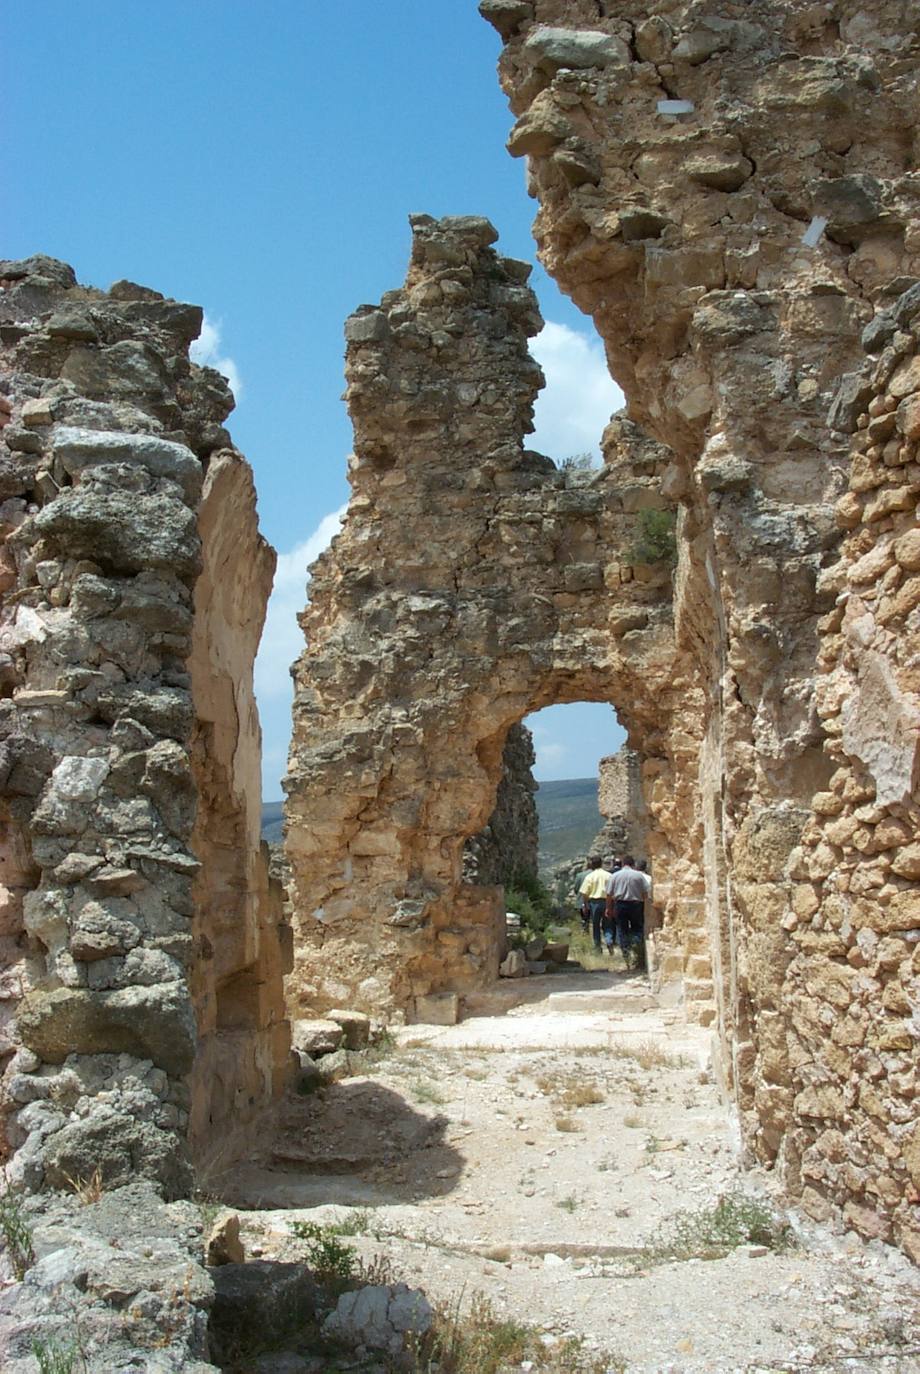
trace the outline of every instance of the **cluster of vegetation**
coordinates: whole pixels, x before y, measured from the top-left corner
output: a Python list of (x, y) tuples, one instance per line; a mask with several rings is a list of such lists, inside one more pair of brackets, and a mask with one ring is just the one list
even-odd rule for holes
[[(72, 1342), (64, 1345), (53, 1339), (38, 1339), (32, 1342), (32, 1353), (38, 1365), (39, 1374), (75, 1374), (77, 1367), (77, 1361), (80, 1356), (77, 1344)], [(81, 1360), (81, 1367), (85, 1369), (85, 1361)]]
[(448, 1310), (436, 1311), (432, 1331), (416, 1342), (411, 1354), (410, 1374), (429, 1374), (436, 1369), (439, 1374), (504, 1374), (507, 1370), (523, 1368), (544, 1374), (611, 1374), (624, 1368), (622, 1361), (610, 1355), (585, 1350), (581, 1338), (566, 1338), (552, 1345), (544, 1344), (541, 1331), (500, 1315), (484, 1295), (475, 1294), (465, 1312), (460, 1299)]
[(635, 537), (629, 551), (630, 562), (634, 564), (652, 564), (665, 562), (672, 567), (677, 562), (676, 515), (675, 511), (647, 509), (639, 512), (637, 521)]
[(294, 1221), (291, 1226), (292, 1232), (297, 1238), (305, 1242), (305, 1262), (314, 1272), (319, 1282), (336, 1284), (347, 1283), (357, 1275), (357, 1257), (353, 1247), (343, 1243), (336, 1227), (307, 1221)]
[(512, 875), (505, 885), (505, 897), (506, 909), (520, 916), (522, 934), (525, 939), (533, 935), (546, 935), (550, 927), (558, 918), (558, 909), (549, 890), (536, 874), (520, 871)]
[(641, 1259), (643, 1263), (665, 1263), (676, 1260), (721, 1258), (737, 1247), (746, 1244), (762, 1245), (774, 1250), (783, 1250), (791, 1245), (790, 1227), (764, 1201), (736, 1191), (722, 1198), (714, 1207), (681, 1211), (667, 1220), (653, 1236)]
[(23, 1212), (20, 1200), (12, 1191), (7, 1191), (0, 1196), (0, 1231), (14, 1276), (21, 1281), (27, 1271), (35, 1261), (32, 1232), (29, 1224)]
[(558, 465), (559, 470), (564, 473), (585, 472), (595, 467), (595, 462), (592, 454), (588, 450), (565, 457)]

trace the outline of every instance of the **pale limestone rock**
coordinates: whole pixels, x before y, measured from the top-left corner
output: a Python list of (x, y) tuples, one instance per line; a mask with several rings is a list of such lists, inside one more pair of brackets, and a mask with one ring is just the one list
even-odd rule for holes
[(843, 746), (847, 753), (865, 764), (876, 785), (876, 801), (879, 806), (909, 802), (917, 783), (918, 749), (920, 745), (920, 700), (903, 692), (899, 687), (890, 661), (878, 652), (869, 651), (861, 657), (854, 693), (842, 706)]
[(211, 1266), (218, 1266), (230, 1263), (243, 1263), (245, 1259), (244, 1248), (240, 1238), (240, 1220), (237, 1213), (226, 1211), (218, 1214), (210, 1226), (205, 1242), (206, 1262)]
[(506, 978), (519, 978), (527, 975), (527, 959), (524, 951), (517, 948), (512, 948), (498, 967), (499, 976)]
[[(289, 1045), (282, 995), (280, 897), (272, 892), (260, 848), (259, 735), (250, 679), (274, 561), (258, 534), (251, 474), (221, 425), (234, 401), (222, 380), (188, 363), (188, 346), (201, 327), (202, 312), (123, 282), (110, 294), (76, 286), (70, 268), (39, 257), (4, 267), (3, 317), (24, 322), (0, 346), (8, 390), (3, 402), (0, 586), (9, 599), (0, 609), (0, 670), (4, 675), (0, 789), (5, 887), (0, 895), (0, 1063), (6, 1064), (23, 1041), (33, 1047), (31, 1067), (19, 1067), (7, 1135), (17, 1150), (10, 1173), (32, 1189), (100, 1171), (106, 1185), (147, 1173), (171, 1192), (187, 1186), (189, 1154), (229, 1157), (284, 1083)], [(85, 1068), (80, 1117), (34, 1112), (43, 1063), (75, 1057)]]
[(314, 1057), (331, 1054), (342, 1045), (345, 1035), (343, 1026), (337, 1020), (329, 1019), (297, 1019), (292, 1024), (292, 1047), (299, 1052)]
[(326, 1019), (334, 1022), (341, 1027), (343, 1035), (343, 1045), (346, 1050), (355, 1051), (365, 1048), (369, 1042), (371, 1030), (371, 1022), (369, 1017), (363, 1013), (352, 1010), (330, 1009), (326, 1015)]

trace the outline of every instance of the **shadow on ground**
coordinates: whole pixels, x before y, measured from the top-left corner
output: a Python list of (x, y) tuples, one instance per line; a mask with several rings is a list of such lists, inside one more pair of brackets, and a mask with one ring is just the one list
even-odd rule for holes
[(447, 1195), (456, 1186), (464, 1167), (464, 1156), (445, 1139), (450, 1122), (443, 1114), (429, 1115), (416, 1109), (400, 1093), (369, 1079), (352, 1079), (333, 1084), (307, 1097), (288, 1097), (277, 1119), (272, 1147), (264, 1157), (233, 1170), (221, 1181), (219, 1192), (226, 1201), (249, 1207), (311, 1207), (329, 1203), (376, 1206)]

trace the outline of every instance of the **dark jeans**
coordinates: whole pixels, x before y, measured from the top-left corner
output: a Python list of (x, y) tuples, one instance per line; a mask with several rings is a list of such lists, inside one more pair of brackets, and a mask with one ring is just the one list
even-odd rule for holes
[(621, 900), (615, 902), (617, 942), (625, 956), (627, 949), (642, 943), (644, 932), (644, 901)]
[(606, 906), (606, 900), (602, 897), (601, 899), (589, 900), (588, 904), (590, 912), (591, 920), (593, 941), (596, 948), (601, 948), (601, 925)]

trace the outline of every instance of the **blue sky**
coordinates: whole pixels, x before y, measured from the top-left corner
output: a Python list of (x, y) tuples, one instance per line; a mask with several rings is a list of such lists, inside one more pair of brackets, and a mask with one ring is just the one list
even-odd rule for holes
[[(288, 665), (300, 645), (292, 611), (302, 605), (305, 562), (335, 527), (333, 515), (348, 500), (344, 466), (351, 434), (341, 397), (344, 318), (360, 303), (374, 301), (405, 277), (409, 212), (486, 214), (497, 224), (502, 252), (535, 260), (530, 225), (536, 205), (525, 194), (523, 166), (504, 151), (511, 117), (495, 76), (498, 36), (478, 16), (475, 0), (392, 0), (320, 7), (311, 0), (157, 0), (6, 0), (0, 146), (6, 175), (0, 256), (21, 258), (39, 250), (72, 262), (81, 281), (104, 287), (123, 276), (204, 306), (209, 320), (199, 353), (231, 376), (239, 395), (229, 428), (255, 470), (263, 532), (281, 554), (278, 584), (257, 678), (265, 739), (265, 796), (278, 797), (289, 728)], [(534, 344), (551, 384), (538, 406), (535, 446), (557, 458), (589, 448), (619, 399), (589, 325), (537, 267), (532, 280), (551, 328)], [(585, 776), (622, 735), (600, 740), (597, 708), (574, 706), (541, 713), (540, 776)]]

